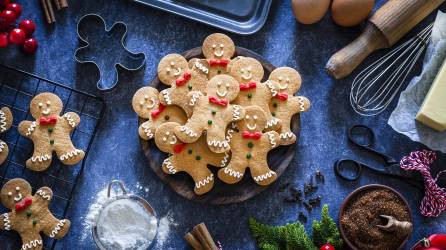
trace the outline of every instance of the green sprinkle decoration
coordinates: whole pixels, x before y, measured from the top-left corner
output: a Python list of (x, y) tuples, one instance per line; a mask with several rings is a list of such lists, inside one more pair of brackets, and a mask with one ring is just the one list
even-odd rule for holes
[(33, 220), (32, 222), (34, 226), (35, 225), (37, 224), (37, 220)]
[(252, 93), (248, 93), (247, 97), (250, 99), (252, 98)]
[(167, 115), (164, 117), (166, 121), (170, 119), (171, 118)]
[(48, 128), (48, 132), (51, 133), (53, 132), (53, 128)]
[(211, 111), (212, 115), (216, 115), (217, 112), (214, 110)]
[(29, 217), (33, 214), (29, 211), (28, 210), (26, 214), (27, 216), (28, 217)]
[(54, 144), (54, 140), (51, 140), (49, 141), (52, 146)]
[(250, 148), (253, 148), (254, 144), (251, 142), (250, 142), (246, 145)]
[(188, 154), (192, 154), (193, 150), (192, 152), (192, 149), (188, 149)]
[(218, 74), (221, 74), (223, 72), (220, 70), (218, 70)]
[(247, 159), (250, 159), (252, 156), (249, 152), (246, 156)]
[(191, 89), (193, 88), (191, 84), (189, 84), (188, 87), (189, 90), (193, 90)]
[(208, 125), (212, 125), (212, 120), (208, 120)]
[(201, 161), (201, 156), (196, 156), (196, 158), (195, 159), (199, 161), (200, 159)]
[(277, 115), (275, 114), (277, 113), (273, 112), (270, 114), (274, 117)]
[(276, 108), (277, 108), (278, 104), (277, 103), (273, 103), (273, 107)]

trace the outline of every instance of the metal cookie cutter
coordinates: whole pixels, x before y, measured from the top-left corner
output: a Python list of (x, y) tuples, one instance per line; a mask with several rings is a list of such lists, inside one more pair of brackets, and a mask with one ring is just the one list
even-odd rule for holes
[(145, 63), (145, 53), (134, 53), (128, 50), (125, 45), (125, 41), (127, 32), (127, 25), (122, 22), (117, 22), (112, 25), (110, 29), (107, 29), (106, 22), (100, 15), (94, 14), (87, 14), (80, 19), (77, 26), (77, 33), (80, 40), (87, 45), (78, 48), (75, 52), (74, 56), (76, 61), (80, 63), (92, 63), (98, 68), (100, 77), (97, 83), (97, 88), (101, 90), (110, 90), (115, 87), (119, 80), (117, 69), (119, 65), (123, 69), (130, 71), (135, 71), (140, 69)]
[[(148, 202), (144, 199), (138, 196), (131, 194), (127, 194), (124, 184), (118, 180), (114, 180), (109, 183), (108, 188), (107, 197), (109, 200), (103, 205), (101, 210), (92, 229), (93, 237), (96, 244), (100, 250), (108, 250), (104, 244), (101, 240), (99, 236), (98, 228), (98, 224), (102, 216), (102, 215), (106, 208), (115, 205), (115, 203), (126, 199), (132, 202), (139, 204), (144, 209), (147, 214), (157, 218), (155, 211)], [(139, 246), (138, 249), (148, 249), (153, 246), (156, 237), (158, 233), (159, 222), (156, 218), (156, 232), (153, 236), (153, 238), (149, 238), (150, 242), (149, 244)], [(114, 184), (118, 184), (118, 185), (122, 191), (122, 195), (118, 195), (114, 197), (111, 197), (111, 189)]]

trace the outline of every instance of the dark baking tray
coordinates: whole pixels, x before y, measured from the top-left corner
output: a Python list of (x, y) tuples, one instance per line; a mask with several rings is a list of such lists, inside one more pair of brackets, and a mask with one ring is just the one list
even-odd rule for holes
[(135, 2), (141, 3), (182, 16), (216, 27), (239, 34), (245, 35), (252, 34), (258, 31), (265, 23), (271, 6), (272, 0), (132, 0)]

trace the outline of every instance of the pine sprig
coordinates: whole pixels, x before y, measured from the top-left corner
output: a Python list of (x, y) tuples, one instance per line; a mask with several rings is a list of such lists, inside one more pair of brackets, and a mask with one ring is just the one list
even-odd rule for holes
[(322, 216), (321, 221), (313, 221), (312, 227), (313, 229), (313, 236), (312, 234), (313, 241), (316, 246), (321, 246), (328, 243), (335, 247), (335, 249), (342, 249), (343, 242), (340, 236), (340, 234), (335, 222), (329, 215), (328, 210), (328, 205), (324, 205), (322, 209)]

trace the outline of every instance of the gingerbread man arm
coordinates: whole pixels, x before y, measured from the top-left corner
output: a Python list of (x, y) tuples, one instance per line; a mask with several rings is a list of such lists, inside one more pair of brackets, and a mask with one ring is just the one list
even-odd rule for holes
[(39, 233), (37, 232), (33, 233), (22, 233), (20, 234), (22, 241), (22, 245), (21, 250), (39, 250), (43, 249), (43, 241)]
[(65, 119), (71, 129), (72, 130), (78, 126), (80, 122), (80, 118), (79, 115), (73, 112), (69, 112), (65, 114), (61, 117)]
[(188, 100), (189, 106), (193, 107), (203, 95), (201, 92), (197, 91), (192, 91), (188, 93), (187, 98), (189, 101)]
[(152, 121), (150, 120), (148, 120), (140, 125), (138, 131), (140, 137), (144, 140), (149, 140), (153, 138), (154, 136), (155, 130), (152, 125), (153, 125)]
[(175, 155), (172, 155), (164, 160), (162, 164), (162, 169), (164, 173), (172, 175), (173, 174), (177, 174), (175, 173), (183, 171), (182, 167), (181, 169), (181, 164), (177, 164), (179, 163), (176, 161)]
[(64, 219), (60, 220), (56, 218), (51, 214), (49, 214), (46, 219), (47, 221), (44, 226), (43, 225), (42, 231), (45, 235), (51, 238), (59, 239), (64, 237), (68, 232), (71, 225), (71, 223), (68, 219)]
[(294, 96), (287, 101), (290, 102), (291, 111), (292, 109), (293, 113), (293, 114), (307, 111), (310, 107), (310, 102), (306, 97), (300, 96)]
[(51, 189), (47, 187), (43, 187), (36, 191), (34, 198), (35, 201), (40, 203), (41, 202), (48, 206), (53, 197), (53, 193)]
[(25, 121), (21, 121), (18, 127), (18, 129), (19, 133), (23, 136), (29, 138), (31, 138), (34, 131), (38, 124), (36, 123), (38, 122)]
[(14, 230), (14, 216), (12, 212), (8, 212), (10, 213), (1, 214), (0, 217), (0, 230), (5, 230), (7, 231)]
[(229, 109), (232, 114), (232, 121), (237, 121), (242, 120), (245, 116), (245, 111), (243, 107), (238, 105), (231, 105), (230, 109)]
[(269, 145), (266, 147), (269, 147), (271, 149), (273, 149), (279, 146), (280, 146), (280, 136), (277, 132), (273, 131), (271, 131), (264, 134), (265, 136), (262, 137), (262, 141), (263, 140), (267, 142), (264, 144)]
[(163, 90), (162, 90), (159, 95), (159, 99), (160, 103), (164, 104), (165, 105), (172, 105), (172, 88), (168, 88)]

